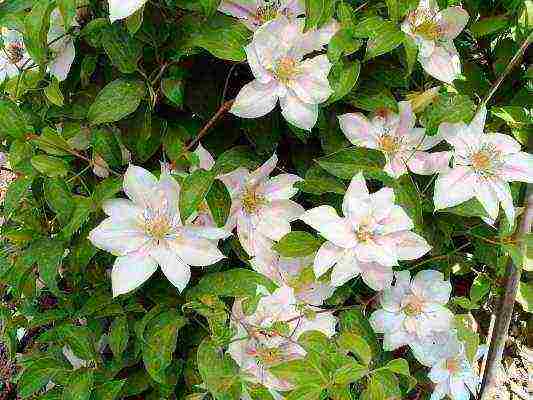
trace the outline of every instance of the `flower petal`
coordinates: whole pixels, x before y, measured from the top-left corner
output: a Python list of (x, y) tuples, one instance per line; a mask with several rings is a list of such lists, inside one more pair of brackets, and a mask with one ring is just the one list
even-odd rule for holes
[(109, 0), (109, 15), (111, 22), (129, 17), (133, 14), (138, 10), (143, 7), (147, 0)]
[(354, 251), (352, 250), (345, 250), (333, 269), (331, 276), (331, 285), (338, 287), (349, 281), (351, 279), (357, 276), (361, 273), (361, 270)]
[(278, 85), (275, 81), (265, 84), (262, 83), (257, 80), (255, 80), (242, 87), (235, 100), (230, 111), (233, 114), (242, 118), (257, 118), (265, 115), (269, 113), (275, 108), (278, 98)]
[(497, 218), (499, 211), (499, 201), (498, 197), (495, 192), (492, 188), (489, 182), (481, 181), (480, 184), (475, 187), (475, 192), (477, 200), (481, 203), (483, 207), (488, 214), (491, 219), (494, 220)]
[(411, 103), (408, 101), (402, 101), (398, 103), (399, 113), (399, 124), (397, 128), (396, 134), (403, 136), (408, 134), (415, 126), (416, 121), (416, 117), (412, 109)]
[(380, 333), (385, 333), (399, 331), (404, 319), (404, 315), (401, 313), (393, 313), (380, 309), (373, 313), (370, 317), (369, 322), (375, 332)]
[(387, 155), (387, 161), (383, 169), (383, 171), (393, 178), (398, 178), (406, 173), (407, 173), (407, 167), (405, 162), (399, 154), (391, 156)]
[(521, 144), (516, 140), (510, 136), (505, 134), (497, 133), (485, 133), (483, 136), (483, 141), (493, 147), (495, 151), (497, 151), (505, 155), (511, 155), (520, 152), (521, 148)]
[(520, 182), (533, 183), (533, 155), (525, 152), (517, 152), (517, 153), (509, 155), (505, 158), (504, 164), (500, 171), (500, 175), (503, 180), (510, 182), (516, 181)]
[(350, 142), (355, 145), (372, 149), (376, 149), (379, 148), (378, 139), (378, 135), (374, 127), (368, 119), (363, 114), (357, 113), (351, 113), (349, 114), (344, 114), (338, 117), (341, 129)]
[(434, 201), (435, 209), (438, 210), (454, 206), (464, 202), (474, 197), (475, 193), (474, 189), (477, 184), (477, 179), (475, 173), (468, 167), (458, 166), (448, 171), (440, 174), (436, 180), (434, 191)]
[(352, 218), (350, 214), (352, 210), (357, 214), (361, 214), (357, 211), (363, 206), (362, 203), (370, 197), (366, 182), (362, 173), (359, 173), (353, 177), (347, 190), (344, 196), (342, 207), (343, 212), (345, 216)]
[(142, 217), (143, 213), (143, 209), (138, 206), (130, 200), (119, 198), (104, 201), (102, 205), (102, 209), (106, 214), (114, 219), (126, 220), (128, 219), (133, 220), (137, 220)]
[(438, 24), (443, 35), (446, 39), (452, 40), (456, 38), (463, 30), (467, 24), (469, 19), (468, 13), (462, 8), (458, 6), (450, 7), (441, 11), (437, 15), (437, 19), (441, 20), (438, 23)]
[(148, 242), (149, 238), (145, 234), (137, 220), (123, 219), (115, 219), (111, 217), (106, 219), (89, 233), (89, 239), (93, 245), (114, 255), (122, 256), (135, 251), (139, 249)]
[(430, 251), (431, 247), (424, 238), (413, 232), (409, 231), (404, 231), (402, 232), (398, 232), (392, 235), (391, 235), (396, 243), (396, 252), (399, 260), (415, 260), (421, 257)]
[(295, 195), (299, 190), (293, 185), (297, 182), (304, 181), (301, 177), (291, 174), (281, 174), (276, 176), (269, 179), (261, 188), (262, 193), (268, 201), (281, 200), (289, 199)]
[(289, 90), (285, 96), (279, 99), (282, 111), (282, 114), (287, 121), (298, 128), (310, 131), (316, 124), (318, 117), (318, 108), (317, 104), (309, 104), (302, 101), (296, 94)]
[(278, 241), (291, 231), (291, 227), (289, 221), (281, 216), (275, 214), (275, 210), (271, 212), (262, 212), (258, 221), (256, 228), (259, 233), (274, 241)]
[(300, 99), (306, 103), (313, 104), (317, 104), (325, 102), (333, 92), (328, 81), (328, 75), (331, 68), (331, 64), (328, 59), (327, 55), (321, 55), (304, 61), (300, 66), (301, 71), (294, 80), (289, 81), (288, 85), (296, 94)]
[(253, 74), (257, 81), (263, 84), (267, 84), (273, 80), (272, 73), (267, 70), (263, 65), (257, 53), (257, 47), (252, 43), (245, 47), (245, 51), (247, 56), (247, 62), (251, 69)]
[(258, 168), (251, 173), (248, 178), (248, 184), (255, 185), (267, 179), (269, 175), (273, 172), (278, 162), (278, 156), (274, 153), (267, 161)]
[(75, 48), (73, 40), (70, 37), (66, 37), (61, 47), (55, 57), (48, 66), (50, 73), (58, 79), (56, 80), (62, 81), (66, 80), (70, 71), (70, 70), (75, 58)]
[(413, 173), (421, 175), (432, 175), (440, 172), (444, 172), (448, 169), (452, 153), (447, 151), (441, 152), (429, 153), (421, 151), (417, 151), (408, 159), (407, 163), (408, 167)]
[(183, 261), (178, 255), (168, 247), (164, 246), (158, 246), (149, 253), (157, 262), (161, 268), (162, 271), (169, 281), (181, 292), (185, 289), (190, 279), (191, 275), (190, 267), (186, 264)]
[(221, 260), (225, 257), (213, 242), (195, 235), (191, 232), (184, 228), (181, 235), (176, 239), (171, 241), (167, 241), (168, 247), (178, 254), (178, 255), (185, 264), (192, 266), (209, 266)]
[(344, 250), (343, 248), (337, 246), (331, 242), (327, 241), (328, 242), (323, 243), (317, 252), (315, 258), (313, 267), (314, 273), (317, 279), (324, 275), (332, 266), (336, 264), (343, 254)]
[(154, 192), (154, 189), (158, 182), (157, 178), (152, 173), (141, 167), (130, 165), (127, 170), (124, 176), (124, 191), (129, 198), (135, 203), (142, 206), (146, 206), (150, 204), (149, 195)]
[(371, 288), (376, 291), (381, 291), (390, 287), (393, 281), (394, 273), (391, 267), (384, 266), (377, 263), (358, 263), (361, 271), (361, 277), (366, 284)]
[(509, 222), (511, 226), (514, 226), (515, 219), (516, 213), (511, 192), (509, 183), (502, 181), (503, 180), (491, 179), (491, 185), (499, 200)]
[(441, 81), (452, 84), (453, 82), (461, 72), (461, 63), (457, 51), (452, 43), (448, 43), (446, 46), (442, 45), (436, 46), (430, 57), (425, 58), (419, 56), (419, 61), (424, 69), (428, 74)]
[(324, 205), (312, 209), (305, 212), (300, 218), (304, 222), (312, 227), (320, 233), (324, 237), (338, 246), (345, 248), (352, 248), (357, 244), (353, 229), (350, 223), (347, 219), (339, 217), (333, 207)]
[(413, 228), (414, 225), (411, 219), (402, 207), (397, 205), (393, 205), (388, 216), (383, 220), (380, 221), (380, 223), (383, 227), (381, 233), (384, 235), (400, 231), (407, 231)]
[(205, 170), (211, 170), (215, 163), (213, 156), (203, 147), (201, 143), (199, 143), (194, 153), (198, 156), (199, 160), (199, 167)]
[(265, 216), (282, 219), (291, 222), (297, 220), (306, 210), (299, 204), (291, 200), (276, 200), (271, 202), (270, 202), (268, 206), (263, 207), (259, 213), (261, 218)]
[(130, 292), (138, 287), (147, 280), (157, 269), (157, 262), (144, 251), (143, 252), (133, 253), (116, 259), (112, 271), (111, 276), (113, 293), (113, 297)]
[(449, 300), (452, 289), (450, 282), (444, 280), (444, 276), (441, 272), (433, 270), (423, 270), (415, 276), (411, 283), (411, 289), (414, 294), (420, 298), (435, 303), (442, 304), (442, 305), (446, 304)]

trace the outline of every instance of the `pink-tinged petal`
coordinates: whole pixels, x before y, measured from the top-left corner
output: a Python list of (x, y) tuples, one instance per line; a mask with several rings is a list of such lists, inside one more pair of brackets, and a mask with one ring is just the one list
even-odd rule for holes
[(395, 246), (390, 243), (385, 243), (382, 241), (381, 243), (373, 242), (366, 242), (358, 243), (355, 250), (357, 254), (358, 260), (365, 263), (376, 262), (385, 266), (394, 266), (398, 265), (398, 259)]
[(463, 377), (456, 377), (452, 375), (449, 382), (450, 392), (449, 394), (453, 400), (471, 400), (471, 395), (462, 378)]
[(398, 103), (399, 111), (399, 124), (397, 128), (397, 134), (403, 136), (408, 134), (414, 128), (416, 121), (416, 117), (412, 109), (411, 103), (408, 101), (403, 101)]
[(423, 317), (417, 319), (417, 327), (416, 331), (419, 336), (427, 335), (432, 332), (445, 332), (453, 328), (454, 322), (454, 314), (449, 310), (443, 306), (434, 304), (430, 306), (431, 311), (424, 309)]
[(278, 241), (291, 231), (291, 227), (289, 221), (281, 216), (278, 215), (274, 212), (263, 212), (260, 216), (256, 227), (257, 231), (261, 234), (274, 241)]
[(369, 322), (375, 332), (380, 333), (395, 332), (400, 330), (405, 317), (402, 313), (393, 313), (380, 309), (373, 313), (370, 317)]
[(251, 173), (248, 178), (248, 184), (255, 185), (267, 179), (269, 175), (273, 172), (276, 167), (278, 160), (278, 156), (274, 153), (267, 161), (258, 168)]
[(510, 136), (505, 134), (497, 133), (486, 133), (483, 137), (483, 141), (488, 144), (492, 146), (494, 150), (499, 152), (504, 155), (509, 155), (520, 152), (521, 148), (520, 143)]
[(158, 246), (149, 253), (157, 262), (161, 268), (162, 271), (169, 281), (181, 292), (185, 289), (190, 279), (191, 275), (190, 267), (186, 264), (183, 261), (176, 253), (166, 246)]
[(89, 239), (93, 245), (114, 255), (121, 256), (136, 251), (145, 245), (149, 239), (145, 234), (138, 221), (134, 220), (107, 218), (89, 233)]
[(289, 199), (295, 195), (299, 190), (293, 185), (297, 182), (303, 181), (303, 179), (296, 175), (290, 174), (282, 174), (271, 178), (260, 188), (261, 193), (263, 194), (268, 201), (281, 200)]
[(275, 108), (278, 98), (278, 86), (277, 82), (273, 81), (264, 85), (256, 79), (243, 87), (236, 97), (230, 112), (235, 115), (242, 118), (257, 118), (265, 115), (269, 113)]
[(51, 74), (57, 78), (57, 80), (62, 81), (66, 80), (70, 71), (72, 65), (75, 58), (75, 47), (72, 39), (68, 38), (63, 44), (56, 56), (51, 62), (48, 67)]
[(452, 289), (450, 282), (444, 280), (444, 276), (441, 272), (433, 270), (425, 270), (420, 272), (416, 275), (411, 283), (411, 289), (413, 293), (421, 299), (434, 303), (437, 303), (442, 305), (446, 304), (449, 300)]
[(328, 242), (323, 243), (316, 254), (313, 267), (314, 273), (317, 279), (324, 275), (331, 267), (337, 263), (344, 253), (344, 249), (328, 241)]
[(129, 198), (134, 202), (142, 206), (146, 206), (150, 204), (149, 194), (154, 192), (154, 189), (158, 182), (157, 178), (152, 173), (141, 167), (130, 165), (127, 170), (124, 176), (124, 191)]
[(227, 231), (226, 229), (220, 228), (216, 228), (214, 225), (210, 226), (202, 225), (188, 225), (185, 229), (187, 232), (199, 237), (211, 240), (222, 240), (227, 238), (231, 235), (231, 231)]
[(265, 252), (250, 259), (250, 264), (255, 271), (267, 277), (273, 281), (279, 284), (283, 284), (283, 277), (279, 265), (279, 256), (273, 251), (268, 251), (270, 252)]
[(257, 8), (257, 1), (253, 0), (223, 0), (218, 7), (218, 11), (237, 18), (242, 19), (246, 19), (250, 18), (256, 14)]
[(157, 262), (144, 251), (137, 253), (132, 253), (126, 256), (120, 257), (117, 258), (112, 269), (111, 278), (112, 282), (113, 296), (114, 297), (127, 293), (137, 288), (143, 283), (150, 278), (157, 269)]
[(257, 81), (263, 84), (267, 84), (272, 81), (273, 77), (271, 72), (268, 71), (262, 63), (257, 52), (257, 47), (252, 43), (245, 47), (245, 51), (247, 56), (247, 61), (253, 74)]
[(213, 156), (203, 147), (201, 143), (199, 143), (194, 153), (198, 156), (199, 160), (199, 167), (202, 169), (207, 170), (211, 170), (215, 163)]
[(415, 128), (412, 132), (412, 137), (416, 136), (420, 139), (416, 141), (415, 146), (415, 150), (425, 151), (429, 150), (437, 145), (443, 141), (443, 138), (438, 134), (432, 136), (426, 135), (425, 128)]
[(482, 135), (483, 135), (484, 131), (485, 124), (486, 122), (487, 110), (485, 105), (482, 105), (478, 111), (474, 116), (472, 120), (469, 125), (470, 129), (473, 134)]
[(352, 226), (347, 219), (339, 217), (337, 213), (333, 207), (324, 205), (312, 209), (305, 212), (300, 218), (304, 222), (315, 229), (326, 239), (343, 248), (351, 248), (355, 246), (357, 242), (355, 236)]
[(316, 124), (318, 117), (318, 108), (317, 104), (311, 104), (303, 102), (296, 94), (289, 90), (286, 95), (280, 99), (280, 103), (282, 111), (282, 114), (287, 121), (298, 128), (310, 131)]
[(499, 211), (499, 200), (495, 192), (489, 183), (485, 181), (481, 181), (480, 184), (475, 187), (475, 194), (477, 199), (481, 204), (492, 220), (494, 220), (497, 218)]
[(331, 275), (331, 285), (337, 287), (342, 285), (360, 274), (361, 270), (354, 251), (352, 250), (345, 250), (333, 269)]
[(181, 260), (184, 263), (190, 266), (209, 266), (221, 260), (225, 257), (213, 242), (213, 241), (199, 237), (185, 231), (174, 240), (167, 240), (166, 242), (169, 248), (178, 255)]
[(395, 154), (397, 155), (387, 156), (387, 161), (383, 169), (383, 171), (393, 178), (398, 178), (406, 173), (407, 173), (407, 166), (404, 160), (401, 156), (401, 154)]
[(402, 207), (397, 205), (393, 205), (390, 211), (389, 215), (385, 219), (380, 221), (380, 225), (384, 225), (381, 232), (384, 235), (400, 231), (407, 231), (413, 228), (414, 225), (411, 219)]
[(429, 378), (435, 383), (439, 383), (444, 381), (448, 379), (450, 375), (449, 371), (446, 367), (446, 360), (442, 360), (437, 363), (437, 364), (433, 366), (428, 374), (428, 378)]
[(237, 234), (241, 245), (248, 255), (252, 257), (265, 251), (271, 251), (272, 241), (258, 232), (256, 228), (254, 228), (251, 219), (246, 215), (241, 214), (237, 216)]
[(399, 260), (415, 260), (419, 258), (428, 253), (432, 249), (424, 238), (413, 232), (409, 231), (405, 231), (392, 234), (391, 236), (396, 243), (396, 251)]
[(321, 55), (304, 61), (300, 66), (301, 72), (293, 80), (289, 81), (288, 85), (302, 101), (311, 104), (317, 104), (325, 102), (333, 92), (328, 81), (328, 75), (331, 68), (331, 64), (328, 59), (327, 55)]
[(111, 22), (129, 17), (130, 16), (143, 7), (147, 0), (109, 0), (109, 15)]
[(412, 341), (412, 337), (403, 330), (399, 330), (394, 332), (389, 333), (385, 333), (383, 343), (383, 349), (386, 351), (393, 351), (403, 346), (408, 345)]
[(259, 218), (263, 218), (264, 216), (268, 216), (273, 218), (280, 219), (290, 222), (294, 221), (300, 218), (305, 211), (303, 207), (297, 203), (291, 200), (276, 200), (271, 202), (266, 206), (262, 208), (259, 212)]
[(372, 207), (372, 211), (373, 215), (377, 221), (381, 224), (388, 223), (386, 222), (380, 222), (389, 216), (395, 206), (395, 195), (393, 189), (385, 187), (375, 192), (370, 195)]
[(216, 177), (220, 180), (225, 184), (232, 199), (243, 189), (250, 176), (250, 172), (243, 167), (239, 167), (239, 168), (233, 171), (223, 175)]
[(498, 179), (492, 179), (490, 182), (492, 188), (496, 194), (499, 200), (509, 222), (511, 226), (514, 226), (515, 219), (516, 213), (510, 188), (509, 183)]
[(408, 167), (413, 173), (421, 175), (431, 175), (444, 172), (448, 170), (452, 153), (447, 151), (441, 152), (429, 153), (421, 151), (417, 151), (411, 156), (407, 162)]
[(102, 205), (102, 209), (106, 214), (114, 219), (127, 220), (140, 220), (143, 215), (143, 209), (138, 206), (131, 201), (130, 200), (117, 198), (104, 201)]
[(298, 16), (304, 13), (305, 13), (305, 9), (302, 4), (302, 0), (282, 0), (280, 3), (280, 8), (284, 11), (290, 15), (294, 16)]
[[(352, 210), (358, 214), (358, 212), (363, 206), (361, 203), (368, 199), (370, 195), (367, 187), (366, 182), (362, 173), (359, 173), (353, 177), (347, 190), (344, 196), (342, 208), (344, 215), (351, 218), (350, 214)], [(364, 207), (366, 211), (369, 207)]]
[(393, 281), (394, 273), (391, 267), (384, 266), (377, 263), (358, 263), (361, 271), (361, 277), (366, 284), (371, 288), (376, 291), (381, 291), (391, 287), (392, 281)]
[(441, 400), (445, 398), (449, 391), (448, 385), (448, 381), (444, 381), (436, 385), (432, 394), (431, 395), (430, 400)]
[(430, 75), (439, 80), (449, 84), (452, 84), (455, 79), (461, 74), (461, 65), (459, 56), (452, 42), (446, 46), (440, 45), (436, 47), (430, 57), (425, 58), (419, 57), (419, 61), (426, 72)]
[(298, 42), (300, 39), (304, 21), (292, 21), (283, 15), (279, 15), (278, 17), (262, 25), (254, 34), (252, 45), (256, 47), (256, 51), (262, 65), (269, 67), (281, 58), (287, 56), (292, 49), (294, 43)]
[(475, 186), (478, 184), (476, 175), (469, 167), (458, 166), (448, 171), (440, 174), (436, 180), (434, 191), (434, 201), (435, 209), (438, 210), (455, 206), (468, 200), (475, 196)]
[(294, 55), (302, 57), (302, 56), (315, 51), (319, 51), (323, 50), (325, 46), (329, 43), (331, 39), (336, 33), (340, 28), (339, 22), (332, 20), (331, 22), (325, 25), (318, 29), (312, 29), (304, 33), (298, 44), (298, 52)]
[(323, 313), (317, 314), (315, 318), (311, 319), (306, 318), (301, 321), (295, 333), (296, 339), (303, 333), (307, 331), (317, 331), (322, 333), (328, 337), (334, 336), (336, 332), (335, 327), (337, 323), (337, 319), (332, 313), (326, 312), (328, 313)]
[(500, 177), (504, 180), (510, 182), (516, 181), (519, 182), (533, 183), (533, 155), (525, 152), (517, 152), (517, 153), (509, 155), (504, 159), (504, 163), (499, 172)]
[(435, 50), (436, 44), (434, 40), (429, 40), (422, 37), (418, 35), (415, 35), (415, 41), (418, 46), (419, 52), (419, 54), (418, 52), (420, 58), (426, 58), (430, 57)]
[(462, 8), (458, 6), (454, 6), (443, 10), (437, 14), (438, 24), (444, 37), (447, 39), (452, 40), (456, 38), (463, 30), (467, 24), (469, 19), (468, 13)]
[(379, 149), (378, 135), (375, 129), (371, 123), (363, 114), (355, 113), (351, 113), (349, 114), (344, 114), (338, 117), (341, 129), (350, 142), (354, 145), (374, 149)]
[(462, 154), (468, 154), (472, 143), (477, 147), (480, 143), (479, 138), (476, 139), (474, 135), (469, 132), (469, 127), (465, 123), (461, 122), (459, 123), (442, 123), (439, 125), (438, 134), (441, 137), (452, 146), (453, 146), (456, 151)]

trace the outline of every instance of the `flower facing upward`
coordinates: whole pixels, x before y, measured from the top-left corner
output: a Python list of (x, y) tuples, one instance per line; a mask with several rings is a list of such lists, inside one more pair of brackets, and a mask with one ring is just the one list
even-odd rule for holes
[(147, 0), (108, 0), (109, 6), (109, 17), (112, 22), (129, 17), (144, 6)]
[[(317, 313), (313, 319), (306, 318), (296, 306), (297, 302), (293, 289), (286, 286), (282, 286), (271, 294), (260, 298), (256, 311), (252, 315), (246, 316), (243, 311), (241, 302), (236, 300), (233, 307), (231, 320), (236, 333), (227, 351), (247, 376), (254, 382), (262, 384), (267, 388), (279, 391), (287, 391), (293, 388), (292, 384), (285, 380), (278, 378), (268, 369), (273, 366), (288, 361), (305, 357), (306, 351), (296, 343), (301, 334), (307, 331), (318, 331), (331, 338), (335, 333), (336, 319), (332, 313), (326, 312)], [(281, 333), (275, 326), (283, 325), (285, 329)]]
[(212, 241), (228, 235), (225, 231), (212, 228), (208, 229), (182, 224), (179, 212), (179, 196), (180, 188), (177, 182), (167, 174), (163, 174), (159, 180), (147, 170), (131, 165), (124, 176), (124, 191), (131, 200), (115, 199), (104, 202), (103, 210), (109, 217), (90, 233), (89, 238), (95, 246), (118, 256), (114, 264), (111, 276), (114, 296), (126, 293), (138, 287), (154, 273), (159, 265), (169, 281), (181, 291), (185, 288), (190, 278), (190, 266), (208, 266), (225, 258)]
[(28, 62), (30, 58), (23, 40), (22, 34), (16, 31), (5, 28), (2, 28), (2, 38), (4, 46), (0, 51), (0, 83), (4, 81), (6, 78), (10, 78), (18, 75), (21, 68)]
[(378, 113), (370, 120), (360, 113), (344, 114), (339, 117), (340, 127), (353, 145), (379, 150), (384, 154), (386, 161), (385, 172), (393, 177), (397, 178), (407, 172), (407, 167), (416, 174), (429, 175), (447, 169), (450, 157), (450, 152), (439, 152), (431, 153), (425, 152), (443, 140), (438, 136), (425, 136), (425, 128), (415, 128), (416, 118), (412, 110), (410, 102), (399, 102), (399, 114), (386, 110)]
[(515, 213), (509, 182), (515, 181), (533, 183), (533, 155), (521, 151), (521, 145), (511, 136), (499, 133), (484, 133), (484, 128), (487, 109), (483, 108), (474, 118), (472, 122), (468, 125), (461, 123), (454, 124), (444, 123), (440, 125), (439, 132), (446, 141), (454, 147), (452, 169), (439, 175), (435, 183), (434, 202), (436, 210), (454, 206), (475, 197), (483, 206), (491, 220), (495, 220), (499, 213), (499, 205), (501, 204), (511, 225), (514, 225)]
[(311, 130), (318, 118), (318, 104), (325, 102), (333, 92), (327, 78), (332, 65), (324, 54), (304, 59), (307, 54), (321, 50), (326, 45), (337, 30), (337, 24), (333, 22), (318, 30), (303, 31), (305, 23), (303, 17), (291, 21), (283, 15), (261, 26), (254, 34), (253, 40), (246, 48), (247, 59), (255, 79), (243, 87), (237, 96), (230, 112), (242, 118), (255, 118), (263, 116), (272, 111), (279, 100), (284, 118), (293, 125), (302, 129)]
[(410, 231), (414, 224), (402, 208), (394, 204), (395, 198), (393, 190), (389, 188), (384, 188), (371, 195), (361, 172), (353, 178), (345, 195), (342, 207), (344, 217), (339, 217), (332, 206), (321, 206), (308, 210), (300, 219), (315, 229), (328, 240), (318, 250), (314, 264), (315, 276), (320, 277), (332, 267), (331, 284), (338, 287), (360, 273), (364, 282), (377, 291), (389, 287), (393, 277), (392, 266), (398, 265), (398, 260), (415, 260), (431, 250), (425, 239)]
[(272, 241), (277, 241), (291, 231), (290, 222), (297, 220), (304, 211), (303, 207), (290, 199), (297, 193), (298, 189), (294, 187), (294, 183), (303, 180), (299, 177), (291, 174), (283, 174), (272, 177), (268, 177), (276, 166), (278, 160), (275, 153), (266, 163), (251, 173), (242, 167), (233, 172), (231, 185), (233, 202), (227, 225), (231, 230), (236, 226), (239, 240), (243, 248), (250, 256), (254, 256), (263, 251), (270, 251)]
[[(64, 81), (67, 77), (75, 57), (75, 49), (73, 37), (66, 32), (62, 16), (59, 10), (57, 8), (52, 11), (50, 19), (50, 28), (48, 34), (48, 42), (51, 43), (50, 49), (53, 54), (52, 56), (52, 60), (48, 66), (49, 72), (60, 81)], [(77, 25), (76, 21), (73, 25)]]
[(444, 82), (451, 84), (456, 77), (461, 73), (461, 66), (459, 57), (453, 41), (461, 32), (467, 24), (469, 17), (465, 10), (457, 6), (440, 11), (437, 4), (436, 0), (421, 0), (417, 9), (410, 13), (402, 25), (402, 30), (413, 38), (419, 49), (418, 59), (425, 71), (430, 75)]
[(254, 31), (262, 25), (282, 15), (290, 19), (294, 19), (305, 12), (300, 0), (223, 0), (219, 5), (218, 10), (224, 13), (240, 19), (249, 29)]
[(449, 299), (451, 291), (451, 284), (443, 279), (443, 274), (437, 271), (426, 270), (419, 272), (410, 283), (410, 275), (408, 271), (403, 271), (395, 273), (396, 280), (394, 285), (383, 292), (381, 300), (382, 308), (374, 312), (370, 318), (370, 323), (375, 331), (384, 334), (384, 350), (391, 351), (405, 345), (416, 346), (423, 341), (425, 337), (429, 336), (436, 332), (446, 332), (452, 327), (453, 315), (445, 306)]

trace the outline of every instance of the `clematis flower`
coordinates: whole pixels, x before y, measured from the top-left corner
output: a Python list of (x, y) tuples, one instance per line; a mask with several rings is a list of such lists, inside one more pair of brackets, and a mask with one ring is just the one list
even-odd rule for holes
[(270, 21), (281, 15), (293, 20), (300, 15), (304, 14), (305, 10), (300, 0), (222, 0), (218, 8), (219, 11), (229, 15), (240, 19), (249, 29), (254, 31), (265, 23)]
[(483, 206), (491, 220), (495, 220), (499, 213), (500, 202), (510, 223), (514, 225), (515, 213), (509, 182), (515, 181), (533, 183), (533, 155), (521, 151), (521, 145), (511, 136), (499, 133), (484, 133), (486, 110), (484, 107), (474, 118), (472, 122), (468, 125), (461, 123), (454, 124), (444, 123), (440, 125), (439, 132), (448, 143), (453, 146), (453, 168), (439, 175), (435, 183), (434, 196), (434, 202), (436, 210), (452, 207), (475, 197)]
[(177, 182), (167, 174), (162, 174), (159, 180), (148, 171), (140, 167), (130, 165), (124, 177), (124, 191), (130, 200), (116, 199), (106, 201), (103, 206), (104, 212), (109, 216), (100, 225), (90, 232), (89, 239), (97, 247), (118, 256), (114, 264), (111, 276), (114, 296), (129, 292), (138, 287), (154, 273), (159, 265), (167, 279), (182, 292), (190, 279), (190, 266), (208, 266), (221, 260), (224, 256), (212, 241), (225, 236), (225, 231), (213, 228), (203, 228), (182, 224), (179, 212), (179, 200), (180, 188)]
[(262, 384), (267, 388), (279, 391), (287, 391), (293, 388), (292, 384), (277, 377), (269, 371), (270, 367), (288, 361), (305, 357), (306, 351), (296, 342), (303, 332), (312, 330), (321, 332), (331, 338), (335, 333), (336, 318), (330, 313), (322, 312), (317, 314), (311, 319), (304, 316), (301, 311), (296, 307), (297, 301), (292, 288), (285, 286), (279, 288), (269, 295), (262, 297), (259, 301), (256, 311), (251, 316), (246, 316), (243, 311), (241, 302), (236, 300), (233, 307), (231, 321), (236, 333), (229, 346), (228, 352), (251, 382)]
[(300, 219), (315, 229), (328, 240), (321, 246), (316, 255), (314, 265), (315, 275), (319, 278), (332, 267), (331, 285), (340, 286), (349, 280), (360, 275), (367, 285), (376, 290), (382, 290), (390, 286), (393, 278), (392, 266), (398, 265), (398, 260), (414, 260), (428, 252), (431, 248), (424, 239), (411, 231), (414, 224), (402, 208), (394, 204), (395, 198), (393, 190), (389, 188), (384, 188), (372, 194), (368, 191), (362, 172), (353, 178), (345, 195), (342, 207), (344, 216), (340, 218), (333, 207), (324, 205), (307, 211)]
[(143, 7), (148, 0), (108, 0), (109, 6), (109, 15), (111, 22), (118, 20), (124, 19), (130, 16)]
[[(48, 43), (50, 43), (50, 49), (53, 53), (51, 62), (49, 63), (48, 68), (52, 76), (54, 76), (60, 81), (64, 81), (67, 77), (75, 57), (75, 52), (74, 39), (71, 35), (67, 35), (64, 24), (63, 18), (58, 8), (57, 8), (52, 11), (50, 18), (50, 28), (48, 34)], [(74, 22), (73, 26), (77, 26), (77, 22)]]
[(255, 32), (252, 42), (245, 48), (247, 59), (255, 79), (243, 87), (237, 96), (230, 112), (242, 118), (257, 118), (265, 115), (272, 111), (279, 100), (284, 118), (294, 126), (310, 131), (316, 123), (318, 116), (318, 104), (325, 102), (333, 94), (327, 77), (332, 66), (325, 54), (303, 59), (307, 54), (320, 50), (327, 44), (338, 28), (336, 23), (332, 23), (322, 29), (303, 32), (305, 21), (301, 17), (291, 22), (285, 15), (279, 17), (263, 25)]
[(6, 78), (10, 78), (18, 75), (23, 66), (26, 65), (30, 58), (23, 40), (22, 34), (14, 30), (2, 28), (2, 38), (4, 45), (0, 52), (0, 82), (4, 81)]
[(270, 178), (269, 176), (277, 165), (278, 157), (274, 154), (266, 163), (251, 173), (242, 167), (235, 171), (232, 177), (232, 193), (233, 201), (227, 226), (232, 229), (236, 226), (239, 240), (245, 251), (252, 257), (263, 251), (270, 251), (272, 241), (277, 241), (291, 231), (290, 222), (297, 220), (304, 211), (303, 207), (290, 199), (297, 193), (298, 189), (293, 184), (303, 179), (293, 174), (282, 174)]
[(250, 260), (250, 264), (254, 270), (264, 275), (280, 286), (288, 286), (293, 288), (296, 299), (300, 302), (311, 305), (319, 306), (323, 304), (325, 300), (333, 294), (335, 288), (326, 282), (316, 279), (313, 269), (314, 256), (297, 257), (293, 258), (283, 257), (273, 250), (269, 252), (264, 252)]
[(440, 11), (436, 0), (421, 0), (417, 9), (411, 12), (402, 24), (401, 30), (413, 38), (419, 49), (418, 60), (426, 72), (437, 79), (450, 84), (461, 72), (461, 66), (460, 59), (453, 41), (461, 32), (467, 24), (469, 17), (468, 13), (462, 8), (458, 6), (450, 7)]
[(417, 174), (428, 175), (447, 169), (451, 153), (444, 152), (429, 153), (425, 151), (430, 149), (443, 140), (438, 136), (426, 136), (424, 128), (415, 128), (416, 117), (412, 110), (410, 102), (399, 102), (399, 114), (386, 110), (379, 112), (369, 121), (363, 114), (357, 113), (346, 114), (339, 116), (340, 127), (350, 142), (357, 146), (380, 150), (386, 158), (385, 172), (396, 179), (406, 173), (408, 169)]
[(420, 271), (410, 282), (410, 271), (395, 272), (395, 284), (383, 292), (381, 300), (381, 308), (372, 314), (369, 321), (375, 331), (384, 334), (384, 350), (391, 351), (408, 344), (414, 348), (427, 337), (437, 332), (446, 332), (451, 329), (453, 321), (453, 315), (445, 306), (449, 299), (452, 287), (450, 283), (444, 280), (443, 274), (437, 271), (429, 270)]

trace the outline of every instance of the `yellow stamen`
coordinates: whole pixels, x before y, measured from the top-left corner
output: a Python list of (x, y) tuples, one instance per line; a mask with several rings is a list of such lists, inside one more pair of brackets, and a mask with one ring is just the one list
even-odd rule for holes
[(170, 224), (168, 220), (165, 216), (158, 216), (146, 222), (145, 227), (145, 231), (147, 235), (157, 240), (163, 239), (169, 232), (171, 228)]
[(383, 152), (388, 153), (393, 153), (397, 151), (399, 149), (400, 145), (398, 140), (392, 136), (388, 135), (383, 135), (379, 141), (380, 147)]
[(264, 203), (264, 198), (256, 193), (255, 188), (246, 189), (242, 198), (242, 203), (244, 211), (248, 214), (252, 214), (256, 212), (259, 206)]

